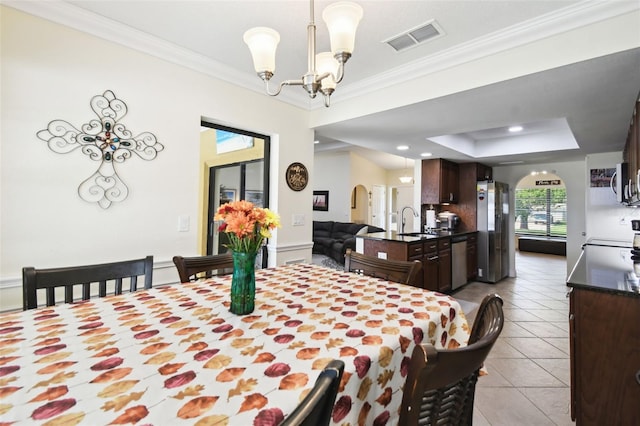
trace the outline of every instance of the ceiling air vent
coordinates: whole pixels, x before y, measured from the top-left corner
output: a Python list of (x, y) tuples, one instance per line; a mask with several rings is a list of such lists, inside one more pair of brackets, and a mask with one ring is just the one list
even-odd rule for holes
[(438, 37), (439, 37), (445, 34), (434, 19), (428, 22), (398, 35), (383, 41), (385, 43), (389, 45), (397, 51), (402, 51)]

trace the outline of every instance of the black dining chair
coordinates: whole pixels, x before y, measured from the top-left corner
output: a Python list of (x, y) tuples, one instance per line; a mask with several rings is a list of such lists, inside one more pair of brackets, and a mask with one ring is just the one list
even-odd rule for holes
[(420, 287), (420, 274), (422, 270), (422, 264), (419, 260), (409, 261), (402, 261), (383, 259), (358, 253), (348, 248), (345, 255), (345, 271), (358, 273), (404, 284)]
[(190, 257), (174, 256), (173, 261), (177, 269), (181, 282), (185, 282), (196, 281), (200, 278), (231, 273), (233, 268), (233, 259), (230, 252), (215, 255)]
[(333, 408), (345, 366), (344, 362), (339, 360), (331, 360), (322, 371), (316, 381), (314, 386), (296, 408), (281, 422), (279, 426), (324, 426), (329, 425), (331, 419)]
[[(26, 267), (22, 268), (23, 282), (23, 310), (33, 309), (38, 306), (38, 290), (45, 289), (46, 305), (51, 306), (56, 304), (56, 289), (64, 286), (64, 303), (70, 303), (78, 299), (74, 294), (74, 288), (82, 287), (81, 299), (86, 300), (93, 296), (105, 297), (113, 284), (113, 294), (122, 294), (123, 282), (129, 282), (129, 291), (134, 293), (138, 288), (138, 276), (144, 276), (144, 289), (152, 288), (153, 266), (153, 255), (145, 258), (100, 264), (66, 267), (39, 269), (32, 267)], [(93, 284), (97, 284), (97, 292)]]
[(502, 330), (504, 322), (503, 301), (497, 294), (489, 294), (483, 299), (474, 322), (467, 346), (451, 349), (437, 349), (430, 344), (415, 345), (409, 365), (407, 377), (404, 388), (399, 422), (400, 426), (429, 425), (472, 425), (475, 389), (480, 370)]

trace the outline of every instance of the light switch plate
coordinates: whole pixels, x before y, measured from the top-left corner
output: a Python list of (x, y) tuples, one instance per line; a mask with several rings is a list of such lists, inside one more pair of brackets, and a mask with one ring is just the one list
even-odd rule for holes
[(387, 259), (387, 253), (385, 252), (378, 252), (378, 258), (383, 259)]
[(293, 214), (292, 217), (292, 226), (304, 226), (305, 224), (305, 215), (303, 214)]
[(180, 215), (178, 219), (178, 232), (188, 232), (190, 227), (190, 217), (187, 215)]

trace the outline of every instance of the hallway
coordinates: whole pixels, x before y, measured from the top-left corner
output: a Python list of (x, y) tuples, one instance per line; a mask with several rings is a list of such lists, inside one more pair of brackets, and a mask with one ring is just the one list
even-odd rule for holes
[[(509, 426), (520, 425), (573, 425), (570, 416), (570, 383), (568, 315), (569, 307), (566, 283), (566, 257), (516, 251), (516, 262), (517, 278), (507, 278), (495, 284), (475, 282), (468, 284), (452, 295), (457, 298), (479, 303), (486, 294), (494, 292), (503, 297), (506, 322), (504, 328), (485, 365), (489, 375), (480, 377), (477, 384), (473, 425)], [(468, 317), (470, 325), (475, 317), (473, 312)]]

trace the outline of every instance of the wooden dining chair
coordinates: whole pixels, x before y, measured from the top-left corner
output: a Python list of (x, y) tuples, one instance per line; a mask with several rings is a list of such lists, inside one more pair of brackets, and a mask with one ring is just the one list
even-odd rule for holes
[(326, 366), (320, 374), (311, 390), (294, 410), (281, 422), (279, 426), (324, 426), (329, 425), (331, 419), (333, 408), (345, 366), (344, 362), (339, 360), (332, 360)]
[[(74, 295), (74, 288), (82, 287), (81, 299), (86, 300), (93, 296), (103, 297), (107, 295), (108, 283), (113, 285), (113, 294), (122, 294), (123, 280), (128, 280), (130, 292), (136, 291), (138, 287), (138, 276), (144, 276), (144, 289), (152, 288), (153, 266), (153, 256), (138, 259), (99, 264), (56, 268), (38, 269), (31, 267), (22, 268), (23, 280), (23, 310), (32, 309), (38, 307), (38, 289), (45, 289), (46, 305), (51, 306), (56, 304), (56, 288), (64, 287), (64, 303), (70, 303), (78, 299)], [(97, 293), (95, 288), (92, 284), (97, 284)]]
[(359, 273), (366, 275), (385, 279), (387, 280), (414, 286), (420, 286), (419, 280), (422, 269), (422, 264), (419, 260), (409, 261), (400, 261), (384, 259), (365, 255), (355, 252), (348, 248), (345, 255), (345, 271)]
[(437, 349), (430, 344), (417, 345), (413, 351), (404, 388), (399, 422), (400, 426), (428, 425), (472, 425), (473, 409), (476, 384), (480, 369), (502, 330), (504, 322), (503, 301), (497, 294), (489, 294), (483, 299), (474, 322), (467, 346), (449, 350)]
[(233, 268), (233, 259), (230, 252), (214, 255), (190, 257), (174, 256), (173, 261), (177, 269), (181, 282), (185, 282), (196, 281), (200, 278), (231, 273)]

